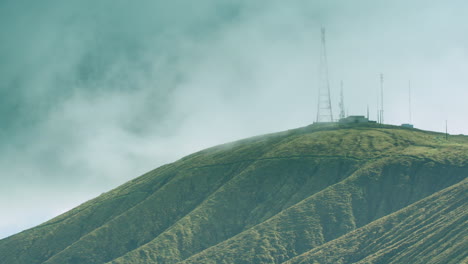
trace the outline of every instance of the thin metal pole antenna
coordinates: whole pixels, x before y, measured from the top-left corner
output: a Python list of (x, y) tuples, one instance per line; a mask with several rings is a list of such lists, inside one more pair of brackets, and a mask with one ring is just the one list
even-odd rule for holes
[(384, 76), (381, 72), (380, 76), (380, 80), (381, 96), (381, 102), (380, 119), (380, 123), (383, 124), (384, 122), (384, 108), (383, 99), (384, 95), (383, 90)]
[(316, 122), (333, 122), (333, 118), (331, 101), (330, 92), (330, 86), (328, 72), (328, 67), (326, 47), (326, 43), (325, 28), (321, 27), (321, 49), (319, 69), (319, 91), (318, 100), (317, 117)]
[(377, 123), (380, 123), (380, 112), (379, 108), (380, 110), (379, 99), (379, 92), (377, 88), (376, 96), (377, 94), (376, 99), (377, 99), (376, 102), (376, 117)]
[(445, 131), (446, 129), (445, 134), (446, 140), (448, 140), (448, 122), (449, 121), (445, 120), (445, 129), (446, 127)]
[(408, 92), (409, 96), (409, 124), (412, 124), (412, 118), (411, 103), (411, 81), (409, 81), (409, 88)]
[(339, 118), (341, 119), (345, 118), (345, 112), (344, 103), (343, 86), (343, 81), (341, 81), (340, 86), (341, 86), (340, 97), (340, 113)]

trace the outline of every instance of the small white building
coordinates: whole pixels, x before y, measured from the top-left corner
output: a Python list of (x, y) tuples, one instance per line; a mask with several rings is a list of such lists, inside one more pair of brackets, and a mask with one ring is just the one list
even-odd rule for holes
[(341, 118), (339, 121), (339, 123), (369, 123), (369, 119), (364, 116), (349, 116), (345, 118)]

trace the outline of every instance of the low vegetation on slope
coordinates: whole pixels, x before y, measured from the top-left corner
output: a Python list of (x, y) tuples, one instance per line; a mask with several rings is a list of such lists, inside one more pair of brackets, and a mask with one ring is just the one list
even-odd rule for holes
[(422, 264), (441, 263), (452, 264), (467, 263), (468, 259), (468, 230), (466, 224), (468, 220), (466, 197), (468, 190), (468, 179), (445, 189), (408, 207), (381, 219), (377, 220), (366, 226), (325, 244), (284, 263), (287, 264), (326, 263), (344, 264), (351, 263), (405, 263)]
[(394, 127), (368, 124), (345, 126), (312, 126), (244, 140), (215, 147), (188, 156), (174, 163), (163, 166), (129, 182), (39, 226), (0, 241), (0, 263), (16, 264), (29, 263), (187, 263), (281, 263), (320, 247), (376, 220), (393, 213), (441, 190), (464, 180), (468, 174), (468, 140), (461, 135), (447, 142), (441, 134)]

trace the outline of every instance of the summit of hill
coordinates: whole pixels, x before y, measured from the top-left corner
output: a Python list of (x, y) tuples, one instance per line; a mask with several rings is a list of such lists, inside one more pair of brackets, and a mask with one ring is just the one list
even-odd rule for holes
[(468, 136), (451, 136), (446, 141), (445, 134), (400, 127), (376, 124), (315, 124), (305, 127), (246, 139), (213, 147), (193, 154), (144, 174), (43, 224), (0, 241), (0, 263), (16, 264), (31, 263), (57, 264), (96, 263), (130, 264), (143, 263), (403, 263), (459, 263), (466, 260), (467, 200), (466, 196), (468, 168)]

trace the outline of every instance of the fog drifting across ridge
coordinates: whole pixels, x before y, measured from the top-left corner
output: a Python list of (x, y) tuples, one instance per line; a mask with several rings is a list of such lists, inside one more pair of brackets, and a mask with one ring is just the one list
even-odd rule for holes
[(413, 98), (413, 120), (417, 128), (440, 131), (444, 129), (444, 120), (449, 119), (449, 132), (468, 134), (466, 115), (468, 48), (467, 25), (463, 10), (468, 8), (465, 2), (453, 1), (437, 4), (416, 1), (409, 4), (404, 1), (355, 1), (349, 4), (342, 1), (214, 1), (142, 1), (137, 4), (124, 1), (83, 1), (72, 3), (48, 0), (35, 4), (11, 0), (0, 3), (0, 34), (0, 101), (0, 165), (2, 169), (0, 237), (4, 237), (40, 223), (91, 198), (151, 169), (203, 148), (246, 137), (303, 126), (313, 122), (316, 108), (319, 27), (323, 25), (327, 27), (330, 72), (334, 113), (338, 114), (339, 81), (344, 80), (347, 107), (350, 114), (364, 114), (369, 104), (374, 119), (379, 73), (385, 73), (385, 120), (393, 125), (407, 122), (407, 82), (411, 78)]

